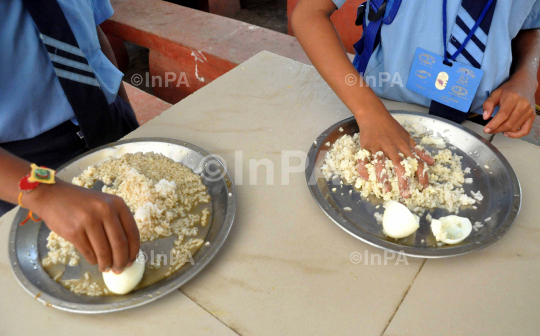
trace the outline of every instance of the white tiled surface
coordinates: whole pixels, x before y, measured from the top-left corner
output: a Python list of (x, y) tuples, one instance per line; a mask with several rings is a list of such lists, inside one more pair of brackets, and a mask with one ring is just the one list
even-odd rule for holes
[[(264, 51), (174, 106), (127, 137), (157, 136), (185, 140), (224, 158), (237, 185), (237, 215), (230, 235), (221, 252), (206, 269), (178, 292), (150, 305), (117, 314), (90, 317), (64, 313), (39, 305), (18, 286), (7, 264), (6, 241), (1, 241), (0, 278), (0, 297), (8, 297), (14, 308), (1, 304), (0, 327), (15, 331), (20, 327), (26, 312), (39, 317), (25, 324), (21, 330), (36, 333), (43, 325), (91, 333), (121, 330), (131, 323), (134, 334), (143, 334), (153, 326), (164, 328), (165, 334), (180, 330), (199, 335), (199, 329), (214, 334), (236, 332), (243, 335), (312, 334), (357, 334), (380, 335), (386, 329), (387, 334), (437, 333), (504, 332), (513, 326), (527, 332), (540, 326), (538, 318), (539, 297), (537, 276), (539, 265), (537, 242), (540, 234), (532, 219), (539, 212), (534, 207), (538, 184), (530, 183), (524, 189), (524, 207), (516, 225), (500, 242), (480, 252), (464, 257), (429, 261), (422, 267), (424, 260), (408, 258), (409, 265), (377, 265), (353, 264), (349, 259), (352, 252), (380, 256), (384, 253), (353, 238), (334, 225), (315, 204), (307, 188), (303, 171), (291, 174), (289, 185), (282, 185), (282, 150), (307, 152), (316, 137), (330, 125), (351, 114), (332, 92), (312, 67)], [(520, 179), (534, 179), (534, 170), (523, 164), (533, 156), (522, 158), (515, 149), (499, 147), (514, 165)], [(265, 168), (259, 168), (256, 174), (249, 174), (251, 160), (269, 159), (274, 168), (274, 185), (265, 185)], [(388, 109), (427, 111), (422, 107), (385, 101)], [(9, 217), (0, 226), (1, 236), (7, 236)], [(242, 151), (243, 160), (235, 162), (235, 151)], [(480, 133), (482, 128), (467, 122), (468, 127)], [(249, 175), (258, 177), (257, 185), (250, 184)], [(303, 166), (299, 159), (292, 158), (291, 165)], [(440, 329), (451, 324), (455, 329)]]
[(175, 292), (160, 300), (141, 307), (126, 311), (115, 313), (96, 315), (85, 315), (69, 313), (45, 306), (34, 299), (19, 285), (13, 274), (9, 264), (7, 240), (11, 223), (15, 214), (15, 209), (0, 219), (0, 286), (0, 335), (10, 336), (15, 335), (89, 335), (93, 336), (144, 335), (223, 335), (232, 336), (237, 334), (179, 291)]
[(493, 143), (511, 163), (520, 181), (523, 199), (522, 208), (515, 224), (499, 242), (479, 252), (456, 258), (427, 261), (385, 333), (389, 335), (410, 334), (434, 335), (443, 331), (465, 335), (539, 335), (540, 325), (540, 225), (539, 214), (540, 184), (538, 168), (540, 161), (540, 148), (526, 142), (497, 135)]
[[(188, 141), (224, 158), (237, 186), (237, 215), (229, 238), (216, 260), (193, 281), (182, 288), (182, 292), (238, 332), (245, 335), (311, 333), (329, 334), (335, 332), (349, 334), (361, 331), (380, 335), (421, 265), (421, 260), (409, 259), (409, 265), (369, 266), (352, 264), (349, 259), (352, 252), (378, 254), (382, 252), (353, 238), (332, 223), (313, 201), (306, 184), (303, 169), (290, 175), (290, 185), (281, 185), (281, 154), (283, 150), (307, 152), (316, 137), (330, 125), (351, 115), (312, 67), (268, 53), (261, 53), (195, 93), (130, 135), (134, 137), (159, 135)], [(264, 168), (258, 170), (258, 186), (249, 185), (249, 159), (269, 159), (274, 165), (274, 185), (266, 185)], [(235, 166), (234, 151), (242, 151), (244, 161)], [(404, 104), (392, 104), (396, 108), (404, 109)], [(300, 160), (291, 160), (291, 164), (298, 165)]]

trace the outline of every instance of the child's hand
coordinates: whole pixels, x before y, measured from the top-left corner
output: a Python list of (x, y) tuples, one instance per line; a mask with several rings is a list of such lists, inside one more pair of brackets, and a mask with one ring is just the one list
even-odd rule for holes
[[(427, 176), (424, 172), (424, 162), (430, 165), (434, 163), (433, 159), (423, 151), (417, 148), (415, 142), (407, 131), (388, 113), (374, 114), (371, 118), (365, 118), (359, 123), (360, 131), (360, 143), (363, 148), (374, 154), (380, 151), (384, 153), (384, 156), (380, 155), (376, 157), (377, 162), (375, 164), (378, 181), (384, 185), (385, 190), (390, 191), (390, 184), (385, 173), (383, 173), (385, 156), (392, 160), (395, 168), (402, 197), (406, 198), (410, 197), (409, 185), (407, 180), (404, 176), (405, 170), (401, 163), (403, 159), (398, 153), (402, 153), (405, 157), (413, 157), (415, 152), (420, 159), (416, 175), (421, 184), (426, 188), (428, 183)], [(363, 167), (359, 165), (359, 172), (362, 178), (367, 179), (367, 170)], [(364, 164), (367, 162), (359, 162)]]
[(99, 269), (103, 272), (110, 268), (116, 273), (120, 273), (126, 266), (135, 261), (139, 250), (140, 238), (137, 226), (129, 209), (120, 197), (93, 190), (78, 187), (59, 180), (53, 185), (41, 185), (33, 192), (25, 196), (28, 207), (42, 217), (49, 228), (63, 238), (71, 242), (90, 264), (99, 264)]
[(486, 133), (493, 134), (501, 132), (506, 136), (513, 138), (519, 138), (528, 134), (531, 130), (535, 117), (535, 99), (536, 83), (530, 83), (530, 81), (512, 77), (511, 79), (492, 92), (491, 96), (484, 102), (483, 106), (484, 112), (483, 117), (485, 121), (490, 118), (496, 106), (500, 104), (500, 109), (493, 119), (485, 126), (484, 131)]

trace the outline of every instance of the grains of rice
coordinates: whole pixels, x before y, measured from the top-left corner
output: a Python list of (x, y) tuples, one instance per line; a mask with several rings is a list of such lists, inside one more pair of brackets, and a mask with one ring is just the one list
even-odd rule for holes
[(382, 223), (383, 219), (383, 214), (376, 212), (375, 211), (374, 216), (377, 222)]
[(479, 202), (483, 200), (484, 197), (483, 196), (481, 192), (481, 191), (476, 192), (476, 193), (473, 191), (471, 191), (471, 194), (475, 200), (479, 201)]
[(446, 148), (446, 145), (443, 139), (444, 138), (435, 137), (425, 136), (421, 139), (420, 144), (421, 145), (432, 145), (439, 149), (443, 149)]
[[(427, 209), (442, 208), (457, 214), (461, 206), (476, 204), (474, 199), (466, 195), (462, 186), (465, 182), (464, 173), (461, 166), (461, 157), (447, 149), (439, 150), (433, 157), (435, 164), (428, 167), (425, 172), (430, 180), (427, 188), (423, 188), (415, 176), (419, 161), (415, 158), (406, 158), (401, 163), (405, 170), (405, 176), (408, 180), (411, 195), (408, 199), (401, 197), (396, 174), (392, 160), (385, 160), (385, 170), (392, 189), (388, 192), (383, 191), (383, 185), (377, 181), (374, 163), (378, 153), (374, 155), (361, 148), (358, 133), (352, 136), (346, 134), (336, 141), (326, 155), (325, 160), (321, 169), (325, 178), (329, 180), (336, 176), (346, 183), (353, 185), (363, 198), (373, 195), (385, 201), (394, 200), (406, 205), (409, 209), (421, 213)], [(366, 168), (369, 175), (369, 180), (362, 179), (358, 172), (358, 160), (367, 160)]]
[(426, 136), (430, 136), (433, 135), (433, 131), (428, 129), (426, 126), (420, 124), (412, 123), (408, 121), (406, 121), (401, 125), (414, 137), (421, 138)]
[[(204, 244), (202, 239), (191, 239), (184, 243), (184, 237), (195, 237), (198, 232), (197, 224), (206, 226), (212, 213), (206, 207), (198, 214), (193, 212), (198, 204), (209, 204), (210, 197), (200, 176), (192, 172), (189, 168), (162, 155), (150, 152), (146, 153), (125, 154), (119, 158), (114, 158), (97, 165), (88, 167), (81, 175), (73, 179), (73, 184), (90, 189), (98, 179), (104, 182), (103, 192), (119, 196), (124, 200), (134, 215), (140, 233), (141, 243), (173, 235), (177, 235), (171, 255), (175, 255), (172, 272), (179, 269), (189, 259), (187, 255)], [(80, 257), (74, 246), (52, 231), (48, 238), (49, 254), (41, 261), (44, 267), (61, 263), (73, 266), (78, 264)], [(77, 294), (96, 295), (103, 295), (104, 291), (95, 283), (85, 275), (85, 279), (61, 281), (64, 286)], [(156, 269), (162, 267), (159, 255), (150, 268)]]
[(480, 230), (480, 228), (484, 226), (481, 222), (475, 222), (472, 226), (473, 230), (476, 232)]
[(77, 251), (75, 247), (71, 243), (59, 236), (54, 232), (50, 232), (48, 238), (47, 247), (49, 251), (46, 257), (42, 261), (42, 266), (47, 267), (58, 264), (66, 264), (70, 266), (74, 266), (78, 265), (80, 260), (80, 256)]
[(88, 272), (86, 272), (83, 277), (82, 282), (80, 279), (68, 280), (60, 280), (60, 282), (64, 287), (77, 294), (82, 294), (90, 296), (100, 296), (107, 293), (105, 291), (109, 292), (98, 284), (98, 283), (91, 281), (90, 277)]
[(204, 208), (202, 212), (201, 222), (201, 226), (205, 227), (207, 223), (210, 212), (208, 208)]
[[(186, 243), (182, 245), (183, 239), (183, 234), (180, 238), (175, 241), (174, 247), (171, 251), (171, 259), (169, 268), (166, 274), (168, 276), (180, 269), (185, 263), (192, 260), (192, 251), (196, 251), (205, 242), (201, 239), (191, 239)], [(186, 235), (189, 236), (190, 235), (188, 230), (185, 231)]]
[(62, 276), (64, 272), (62, 272), (58, 274), (53, 278), (54, 281), (58, 281)]

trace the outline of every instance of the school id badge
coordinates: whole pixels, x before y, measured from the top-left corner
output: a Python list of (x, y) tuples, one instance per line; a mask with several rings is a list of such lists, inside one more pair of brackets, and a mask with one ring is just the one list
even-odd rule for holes
[(483, 74), (482, 70), (454, 61), (448, 60), (453, 66), (449, 66), (443, 63), (444, 57), (421, 48), (417, 48), (412, 65), (406, 87), (410, 90), (420, 94), (438, 102), (463, 112), (468, 113)]

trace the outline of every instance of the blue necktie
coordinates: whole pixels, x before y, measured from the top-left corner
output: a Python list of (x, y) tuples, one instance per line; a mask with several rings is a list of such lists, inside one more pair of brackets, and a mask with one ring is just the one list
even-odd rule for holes
[[(462, 45), (465, 41), (472, 28), (480, 17), (486, 5), (491, 0), (462, 0), (452, 31), (447, 47), (447, 57), (450, 58)], [(464, 48), (460, 54), (456, 57), (455, 61), (469, 65), (480, 69), (482, 62), (487, 43), (488, 34), (490, 29), (497, 0), (493, 0), (493, 2), (485, 14), (478, 28), (470, 40), (466, 43)], [(429, 114), (436, 115), (460, 123), (466, 120), (469, 114), (459, 111), (435, 101), (431, 102)]]

